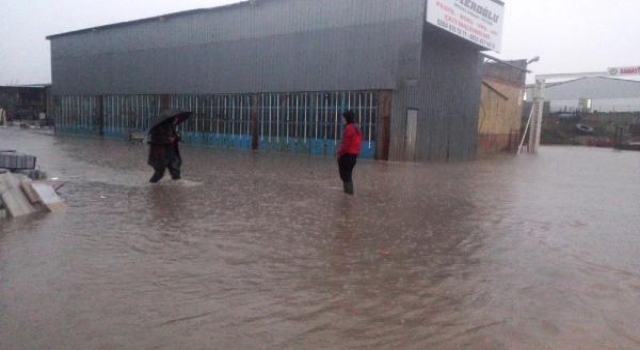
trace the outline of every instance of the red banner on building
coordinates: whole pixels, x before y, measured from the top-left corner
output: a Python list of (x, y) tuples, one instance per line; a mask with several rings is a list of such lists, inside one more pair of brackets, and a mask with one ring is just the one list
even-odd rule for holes
[(640, 75), (640, 66), (633, 66), (629, 67), (613, 67), (608, 69), (609, 74), (613, 76), (624, 75)]

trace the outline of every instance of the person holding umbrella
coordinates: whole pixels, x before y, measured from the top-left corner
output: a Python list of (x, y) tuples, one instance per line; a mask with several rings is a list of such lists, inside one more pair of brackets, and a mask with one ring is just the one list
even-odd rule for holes
[(161, 180), (164, 175), (168, 167), (172, 180), (179, 180), (181, 177), (181, 169), (182, 160), (179, 151), (178, 144), (180, 138), (176, 130), (178, 124), (190, 117), (191, 112), (172, 110), (165, 110), (157, 117), (152, 120), (148, 133), (150, 135), (149, 144), (150, 146), (148, 160), (148, 165), (154, 168), (154, 173), (149, 181), (152, 183), (156, 183)]
[(354, 195), (354, 189), (352, 177), (352, 171), (356, 164), (356, 161), (361, 147), (362, 137), (360, 130), (354, 125), (355, 114), (350, 110), (343, 112), (342, 116), (345, 125), (340, 146), (337, 152), (337, 156), (339, 168), (339, 174), (343, 184), (344, 192), (350, 195)]

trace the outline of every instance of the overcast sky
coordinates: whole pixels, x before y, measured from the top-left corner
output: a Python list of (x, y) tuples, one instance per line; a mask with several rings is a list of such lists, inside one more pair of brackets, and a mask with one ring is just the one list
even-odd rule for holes
[[(529, 68), (538, 74), (604, 71), (609, 67), (640, 66), (640, 46), (638, 38), (640, 31), (640, 0), (505, 0), (505, 15), (503, 31), (502, 53), (487, 52), (502, 59), (528, 59), (540, 55), (540, 60)], [(45, 36), (76, 30), (197, 8), (208, 8), (235, 2), (237, 0), (111, 0), (107, 1), (85, 0), (0, 0), (0, 85), (18, 85), (50, 83), (50, 48)], [(396, 0), (400, 5), (403, 0)]]

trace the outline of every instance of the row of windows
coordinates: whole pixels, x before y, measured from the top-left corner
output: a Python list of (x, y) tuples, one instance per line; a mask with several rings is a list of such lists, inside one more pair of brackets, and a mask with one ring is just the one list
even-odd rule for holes
[[(356, 92), (306, 93), (280, 93), (220, 95), (173, 95), (170, 99), (170, 108), (188, 110), (194, 113), (192, 117), (180, 126), (182, 132), (227, 134), (236, 135), (252, 135), (255, 127), (261, 140), (266, 140), (270, 142), (274, 139), (288, 138), (305, 139), (339, 139), (342, 130), (341, 113), (349, 109), (354, 111), (365, 141), (375, 141), (378, 110), (377, 92), (358, 91)], [(102, 100), (103, 130), (108, 133), (147, 129), (151, 118), (160, 113), (161, 99), (160, 95), (133, 95), (129, 96), (104, 96)], [(59, 127), (92, 130), (99, 128), (98, 114), (99, 98), (94, 96), (65, 96), (56, 98), (56, 122)]]

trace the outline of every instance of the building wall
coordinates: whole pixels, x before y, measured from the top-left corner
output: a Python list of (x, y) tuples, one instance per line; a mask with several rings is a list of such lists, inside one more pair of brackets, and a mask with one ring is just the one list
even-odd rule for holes
[(607, 99), (626, 98), (640, 98), (640, 82), (636, 81), (618, 79), (601, 77), (595, 78), (583, 78), (561, 83), (556, 83), (548, 84), (545, 90), (545, 97), (549, 100), (560, 100), (578, 98)]
[[(480, 89), (478, 47), (466, 41), (427, 24), (425, 20), (426, 0), (261, 0), (255, 6), (245, 3), (214, 10), (202, 10), (69, 33), (51, 37), (53, 92), (63, 102), (86, 96), (175, 96), (270, 95), (286, 93), (324, 93), (345, 96), (359, 91), (391, 94), (390, 116), (383, 129), (374, 124), (374, 130), (388, 130), (388, 135), (375, 135), (389, 141), (388, 145), (374, 145), (392, 160), (463, 160), (475, 157), (477, 142), (477, 114)], [(408, 155), (405, 149), (406, 115), (408, 109), (418, 109), (418, 130), (415, 153)], [(66, 109), (71, 112), (92, 110), (89, 106)], [(344, 108), (348, 105), (341, 96), (334, 105)], [(72, 125), (75, 116), (67, 115)]]
[(425, 25), (423, 33), (423, 42), (420, 78), (417, 90), (419, 112), (416, 159), (420, 161), (433, 160), (439, 161), (448, 160), (467, 160), (475, 158), (477, 147), (478, 114), (480, 94), (480, 85), (479, 66), (481, 62), (478, 47), (449, 33), (444, 32), (430, 25)]
[(48, 87), (44, 86), (34, 87), (0, 86), (0, 108), (5, 110), (7, 118), (11, 119), (15, 118), (20, 119), (33, 119), (38, 117), (39, 113), (47, 113), (47, 93)]
[(392, 89), (407, 76), (415, 76), (419, 70), (420, 42), (425, 0), (280, 0), (276, 1), (262, 0), (255, 6), (245, 3), (215, 10), (194, 11), (189, 14), (166, 16), (161, 20), (142, 21), (51, 37), (53, 93), (59, 95), (90, 94), (227, 93)]
[(404, 82), (398, 89), (393, 91), (392, 100), (392, 117), (390, 120), (390, 131), (389, 160), (402, 161), (415, 161), (415, 155), (406, 154), (405, 149), (405, 141), (407, 117), (406, 116), (408, 109), (419, 109), (420, 104), (418, 98), (417, 80)]
[(360, 157), (365, 158), (380, 158), (377, 153), (379, 133), (377, 120), (381, 119), (380, 99), (383, 91), (354, 91), (350, 92), (318, 92), (196, 95), (183, 94), (141, 95), (104, 95), (56, 96), (56, 131), (60, 133), (90, 135), (121, 139), (127, 139), (135, 132), (144, 132), (148, 129), (150, 121), (165, 108), (187, 110), (193, 113), (190, 119), (180, 125), (183, 142), (195, 144), (204, 144), (226, 149), (258, 149), (331, 156), (335, 155), (342, 131), (341, 112), (346, 109), (352, 109), (363, 134), (363, 141)]
[[(618, 98), (596, 99), (591, 99), (591, 107), (590, 111), (595, 112), (635, 112), (640, 111), (640, 97), (636, 98)], [(554, 100), (550, 101), (550, 113), (582, 111), (582, 107), (580, 104), (580, 99), (567, 99), (565, 100)]]
[(492, 82), (489, 84), (483, 84), (481, 94), (481, 103), (479, 115), (478, 136), (478, 153), (486, 153), (496, 151), (516, 151), (521, 131), (523, 102), (522, 97), (522, 89), (504, 84)]
[(524, 59), (515, 61), (483, 63), (481, 71), (483, 80), (479, 113), (478, 136), (478, 153), (486, 153), (500, 151), (516, 151), (521, 137), (521, 132), (527, 63)]
[[(434, 161), (467, 160), (475, 158), (477, 147), (477, 130), (480, 87), (479, 69), (480, 59), (478, 55), (479, 47), (425, 23), (422, 32), (422, 44), (420, 56), (420, 70), (417, 79), (407, 78), (400, 82), (393, 96), (393, 117), (391, 123), (390, 159), (410, 161)], [(418, 111), (415, 151), (411, 153), (406, 147), (407, 115), (409, 109), (414, 109)]]
[[(595, 78), (583, 78), (565, 82), (547, 82), (545, 90), (545, 101), (550, 103), (550, 113), (567, 112), (571, 112), (582, 109), (580, 102), (581, 99), (590, 99), (592, 103), (591, 110), (601, 112), (631, 112), (640, 111), (640, 82), (637, 81), (603, 77)], [(533, 86), (527, 87), (527, 101), (533, 101)]]

